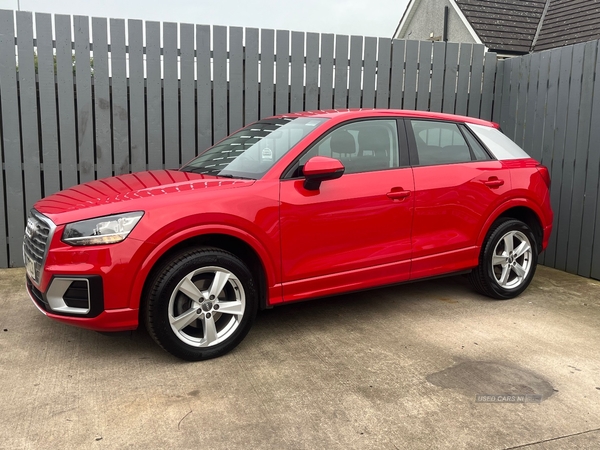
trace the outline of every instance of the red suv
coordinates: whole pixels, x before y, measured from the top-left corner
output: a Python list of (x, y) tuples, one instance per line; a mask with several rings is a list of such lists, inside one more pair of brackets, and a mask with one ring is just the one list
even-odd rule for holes
[(495, 123), (460, 116), (401, 110), (344, 110), (287, 114), (258, 121), (227, 137), (178, 170), (158, 170), (118, 176), (76, 186), (38, 201), (29, 216), (24, 241), (28, 291), (36, 306), (46, 315), (61, 322), (100, 331), (132, 330), (142, 321), (152, 336), (164, 349), (185, 360), (200, 360), (222, 355), (236, 346), (248, 332), (258, 310), (284, 303), (466, 271), (476, 291), (496, 299), (514, 298), (526, 289), (534, 274), (539, 253), (546, 247), (552, 227), (548, 171), (499, 131)]

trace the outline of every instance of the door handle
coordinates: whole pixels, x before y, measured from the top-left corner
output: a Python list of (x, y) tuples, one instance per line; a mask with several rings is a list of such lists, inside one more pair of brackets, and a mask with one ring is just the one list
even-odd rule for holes
[(402, 190), (402, 188), (393, 188), (392, 191), (388, 192), (386, 195), (390, 198), (396, 200), (402, 200), (408, 197), (409, 197), (411, 192), (407, 190)]
[(504, 185), (504, 180), (500, 179), (495, 176), (493, 176), (486, 180), (482, 183), (491, 188), (498, 188)]

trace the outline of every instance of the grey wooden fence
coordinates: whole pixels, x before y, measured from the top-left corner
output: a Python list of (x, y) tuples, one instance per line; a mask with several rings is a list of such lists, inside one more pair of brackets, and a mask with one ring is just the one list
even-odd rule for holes
[(550, 169), (552, 178), (551, 199), (555, 216), (553, 233), (548, 248), (541, 258), (543, 264), (587, 277), (600, 279), (600, 205), (599, 186), (600, 160), (600, 74), (600, 49), (599, 40), (529, 55), (504, 61), (499, 65), (494, 112), (494, 120), (500, 123), (504, 132), (519, 144), (531, 155), (542, 162)]
[(22, 266), (21, 243), (27, 211), (37, 199), (81, 182), (144, 169), (175, 168), (232, 131), (263, 117), (301, 110), (363, 107), (425, 109), (492, 118), (496, 54), (484, 54), (483, 46), (395, 40), (380, 38), (309, 33), (278, 30), (151, 22), (41, 14), (0, 10), (0, 141), (3, 163), (0, 175), (0, 209), (4, 212), (0, 225), (0, 267)]

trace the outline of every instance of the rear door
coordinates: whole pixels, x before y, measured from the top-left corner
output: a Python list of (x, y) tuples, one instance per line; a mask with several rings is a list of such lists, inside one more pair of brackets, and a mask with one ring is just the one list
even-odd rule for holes
[(461, 124), (441, 121), (412, 119), (405, 121), (410, 145), (410, 156), (413, 169), (415, 186), (415, 207), (412, 243), (413, 257), (411, 279), (428, 277), (472, 267), (478, 264), (479, 251), (476, 245), (477, 239), (486, 218), (500, 202), (503, 194), (511, 189), (510, 171), (503, 168), (501, 162), (494, 160), (466, 127)]
[(413, 175), (408, 163), (408, 153), (404, 133), (399, 147), (397, 119), (379, 119), (357, 121), (342, 125), (322, 137), (303, 155), (298, 163), (300, 167), (312, 156), (327, 156), (341, 160), (347, 170), (341, 178), (322, 182), (319, 191), (305, 190), (301, 169), (289, 179), (282, 179), (280, 186), (280, 216), (283, 283), (283, 294), (286, 301), (331, 294), (348, 290), (407, 280), (409, 276), (411, 247), (410, 236), (413, 207)]

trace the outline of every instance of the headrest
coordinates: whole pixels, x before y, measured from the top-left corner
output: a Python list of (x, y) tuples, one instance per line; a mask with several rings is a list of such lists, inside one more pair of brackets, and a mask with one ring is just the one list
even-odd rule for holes
[(330, 141), (330, 145), (331, 151), (340, 154), (355, 154), (357, 150), (355, 140), (353, 136), (346, 130), (337, 130), (332, 133)]
[(390, 149), (389, 132), (385, 127), (379, 126), (372, 126), (371, 126), (360, 129), (358, 133), (358, 141), (360, 152), (371, 151), (375, 154), (383, 154), (387, 155)]

